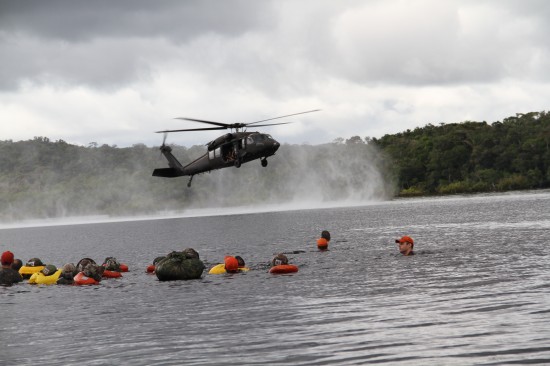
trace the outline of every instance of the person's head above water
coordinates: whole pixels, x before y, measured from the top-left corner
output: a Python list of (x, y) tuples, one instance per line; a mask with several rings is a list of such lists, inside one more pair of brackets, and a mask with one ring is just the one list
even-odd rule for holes
[(11, 266), (14, 260), (14, 254), (10, 251), (6, 251), (2, 253), (1, 258), (1, 265), (6, 266)]
[(231, 273), (237, 272), (238, 270), (238, 261), (235, 257), (231, 256), (225, 256), (224, 261), (225, 268), (226, 272)]
[(274, 266), (280, 265), (284, 265), (288, 264), (288, 260), (287, 256), (282, 253), (278, 253), (273, 259), (271, 263), (273, 267)]
[(399, 239), (394, 240), (398, 245), (398, 246), (400, 253), (406, 256), (414, 254), (413, 250), (414, 246), (414, 241), (411, 237), (407, 236), (404, 236)]
[(11, 265), (11, 268), (17, 271), (21, 268), (23, 264), (21, 259), (17, 259), (16, 257)]

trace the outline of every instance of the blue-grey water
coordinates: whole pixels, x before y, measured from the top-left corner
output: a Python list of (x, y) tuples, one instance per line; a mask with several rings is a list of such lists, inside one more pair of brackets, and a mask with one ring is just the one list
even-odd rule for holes
[[(99, 262), (112, 255), (131, 267), (122, 279), (106, 279), (98, 286), (35, 286), (24, 283), (0, 289), (0, 365), (218, 365), (222, 364), (267, 365), (342, 365), (365, 364), (419, 365), (473, 365), (550, 364), (550, 191), (507, 194), (397, 200), (356, 207), (334, 208), (233, 215), (0, 229), (0, 251), (11, 250), (24, 261), (34, 256), (58, 266), (89, 256)], [(241, 255), (253, 269), (247, 273), (231, 275), (203, 275), (201, 280), (161, 282), (144, 271), (156, 256), (188, 247), (196, 249), (209, 267), (222, 261), (225, 254)], [(288, 252), (289, 261), (299, 266), (299, 272), (291, 275), (270, 275), (266, 265), (277, 252)], [(404, 234), (414, 237), (416, 256), (402, 257), (393, 241)], [(328, 252), (317, 252), (315, 241), (324, 228), (333, 234)]]

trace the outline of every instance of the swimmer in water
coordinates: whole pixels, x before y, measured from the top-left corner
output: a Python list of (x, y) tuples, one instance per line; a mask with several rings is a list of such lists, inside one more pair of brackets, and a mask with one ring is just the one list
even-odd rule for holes
[(399, 250), (402, 255), (407, 256), (413, 255), (415, 254), (413, 250), (414, 246), (414, 241), (411, 237), (407, 236), (404, 236), (399, 239), (394, 240), (398, 245)]
[(281, 253), (278, 253), (273, 259), (271, 263), (272, 266), (285, 265), (289, 264), (288, 263), (288, 259), (287, 256)]
[(15, 270), (11, 267), (14, 261), (14, 254), (10, 251), (4, 251), (1, 256), (0, 281), (0, 285), (5, 286), (10, 286), (15, 283), (21, 282), (22, 278), (18, 271)]

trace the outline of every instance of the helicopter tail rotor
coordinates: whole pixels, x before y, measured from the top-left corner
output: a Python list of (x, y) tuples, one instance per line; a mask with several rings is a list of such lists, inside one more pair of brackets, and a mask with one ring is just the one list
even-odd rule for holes
[(166, 145), (166, 141), (168, 134), (168, 132), (164, 132), (163, 141), (162, 139), (162, 144), (159, 149), (160, 151), (160, 155), (162, 156), (165, 151), (170, 152), (172, 151), (171, 147)]

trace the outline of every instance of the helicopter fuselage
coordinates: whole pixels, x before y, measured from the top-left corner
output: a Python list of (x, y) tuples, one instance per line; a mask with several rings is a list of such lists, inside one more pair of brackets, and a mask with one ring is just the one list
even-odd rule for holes
[(194, 176), (194, 175), (214, 170), (233, 166), (238, 168), (243, 164), (257, 159), (261, 159), (262, 166), (267, 166), (267, 157), (274, 155), (280, 146), (280, 144), (268, 134), (256, 132), (236, 132), (223, 135), (212, 141), (207, 144), (207, 152), (192, 162), (184, 166), (172, 155), (170, 146), (161, 146), (161, 151), (168, 161), (169, 168), (154, 169), (153, 176), (166, 177)]

